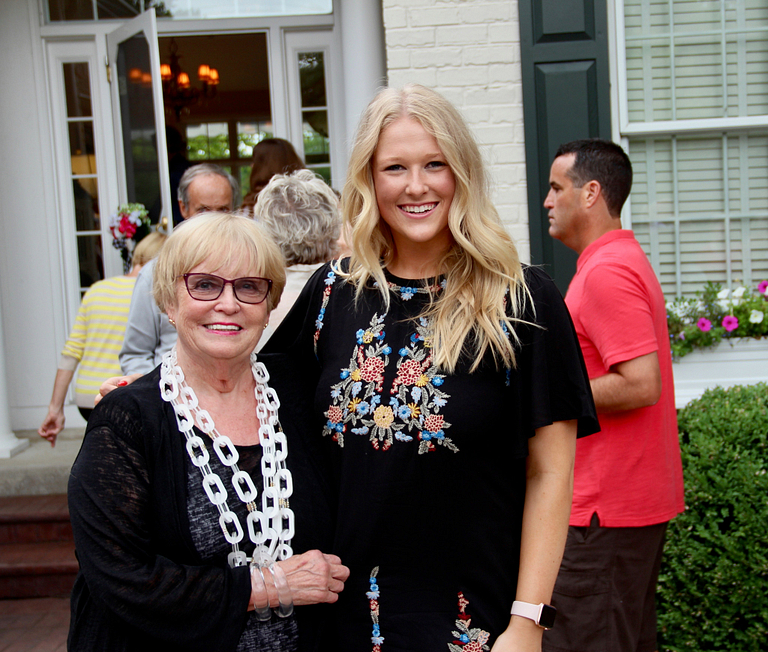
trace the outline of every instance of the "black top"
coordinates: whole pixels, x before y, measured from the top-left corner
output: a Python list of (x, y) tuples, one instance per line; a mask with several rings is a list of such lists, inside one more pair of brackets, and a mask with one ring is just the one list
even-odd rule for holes
[[(188, 501), (189, 461), (184, 437), (178, 430), (172, 406), (159, 396), (159, 368), (131, 385), (112, 392), (101, 401), (90, 418), (80, 453), (73, 466), (68, 487), (70, 512), (80, 570), (72, 594), (72, 614), (68, 644), (70, 650), (147, 651), (151, 650), (220, 651), (236, 650), (248, 620), (247, 606), (251, 591), (248, 567), (230, 568), (225, 560), (230, 547), (217, 544), (223, 536), (216, 523), (214, 546), (200, 551), (200, 539), (194, 540), (190, 532), (190, 516), (196, 501)], [(307, 438), (306, 390), (292, 376), (293, 365), (287, 357), (259, 356), (271, 372), (270, 384), (281, 398), (280, 420), (289, 442), (287, 464), (293, 475), (294, 493), (289, 502), (296, 515), (296, 531), (292, 546), (297, 553), (316, 548), (330, 550), (333, 513), (316, 438)], [(314, 649), (317, 644), (317, 625), (327, 605), (297, 609), (302, 649)], [(235, 496), (227, 502), (234, 508), (241, 501)], [(218, 520), (218, 512), (209, 509), (208, 518)], [(260, 475), (253, 475), (256, 486), (261, 487)], [(196, 523), (206, 515), (192, 515)], [(225, 486), (231, 486), (229, 479), (222, 476)]]
[(352, 573), (335, 611), (327, 649), (370, 650), (381, 635), (383, 652), (407, 651), (435, 652), (470, 643), (474, 649), (490, 649), (497, 635), (506, 628), (516, 589), (524, 495), (527, 442), (536, 429), (563, 420), (578, 419), (579, 437), (599, 429), (579, 345), (565, 304), (551, 279), (537, 268), (525, 268), (525, 277), (533, 298), (516, 330), (520, 340), (516, 369), (498, 369), (489, 353), (475, 372), (469, 372), (472, 361), (464, 356), (454, 374), (444, 374), (432, 364), (429, 324), (415, 318), (430, 298), (423, 282), (389, 277), (391, 304), (387, 312), (378, 289), (367, 290), (356, 305), (353, 288), (326, 266), (313, 276), (292, 311), (267, 344), (267, 350), (292, 349), (301, 360), (316, 360), (317, 370), (305, 364), (302, 372), (318, 376), (314, 399), (314, 419), (331, 457), (339, 500), (334, 550)]

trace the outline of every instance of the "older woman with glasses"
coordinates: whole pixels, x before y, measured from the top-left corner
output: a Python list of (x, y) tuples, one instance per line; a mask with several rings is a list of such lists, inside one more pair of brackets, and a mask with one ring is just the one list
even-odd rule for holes
[(80, 570), (73, 591), (69, 649), (108, 650), (184, 649), (189, 650), (311, 650), (316, 639), (322, 608), (302, 609), (302, 605), (336, 602), (349, 572), (337, 557), (318, 551), (329, 546), (332, 510), (313, 442), (302, 437), (309, 412), (302, 399), (307, 393), (278, 359), (257, 362), (254, 351), (285, 283), (283, 258), (278, 248), (251, 219), (213, 212), (180, 225), (167, 242), (156, 264), (153, 291), (158, 305), (178, 331), (178, 341), (159, 367), (133, 384), (110, 393), (94, 410), (69, 482), (69, 503)]

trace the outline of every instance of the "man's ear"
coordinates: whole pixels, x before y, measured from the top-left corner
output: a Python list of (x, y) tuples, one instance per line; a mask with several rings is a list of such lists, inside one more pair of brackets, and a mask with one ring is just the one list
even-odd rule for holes
[(187, 219), (189, 216), (187, 213), (187, 208), (183, 202), (181, 201), (183, 200), (177, 200), (179, 205), (180, 212), (183, 218), (183, 219)]
[(582, 188), (584, 201), (587, 208), (592, 208), (601, 197), (602, 195), (602, 188), (600, 183), (596, 180), (591, 180), (585, 184)]

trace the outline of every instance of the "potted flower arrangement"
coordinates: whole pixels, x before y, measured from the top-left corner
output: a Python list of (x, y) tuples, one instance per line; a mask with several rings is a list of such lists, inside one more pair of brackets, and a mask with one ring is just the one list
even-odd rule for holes
[(717, 386), (749, 385), (768, 380), (768, 281), (762, 281), (753, 289), (738, 287), (731, 291), (711, 282), (694, 299), (678, 299), (666, 305), (672, 353), (675, 360), (674, 371), (676, 407), (681, 408), (708, 389)]
[(724, 339), (747, 338), (760, 338), (768, 336), (768, 281), (763, 281), (751, 291), (742, 286), (732, 291), (716, 283), (708, 283), (703, 291), (699, 292), (697, 297), (688, 299), (679, 298), (667, 304), (667, 318), (673, 356), (678, 360), (696, 349), (712, 348)]
[(116, 213), (111, 215), (109, 227), (113, 237), (113, 246), (120, 251), (123, 262), (124, 273), (128, 273), (131, 268), (133, 252), (137, 243), (150, 232), (150, 222), (147, 211), (143, 205), (138, 203), (129, 203), (118, 206)]

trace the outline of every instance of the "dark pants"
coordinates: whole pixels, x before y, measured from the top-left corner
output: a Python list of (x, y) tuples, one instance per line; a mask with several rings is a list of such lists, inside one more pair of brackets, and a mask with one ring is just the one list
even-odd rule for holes
[(551, 602), (558, 610), (555, 626), (544, 634), (543, 652), (654, 652), (657, 648), (655, 598), (657, 580), (660, 568), (667, 523), (637, 528), (601, 528), (596, 513), (589, 527), (570, 527), (563, 559)]

